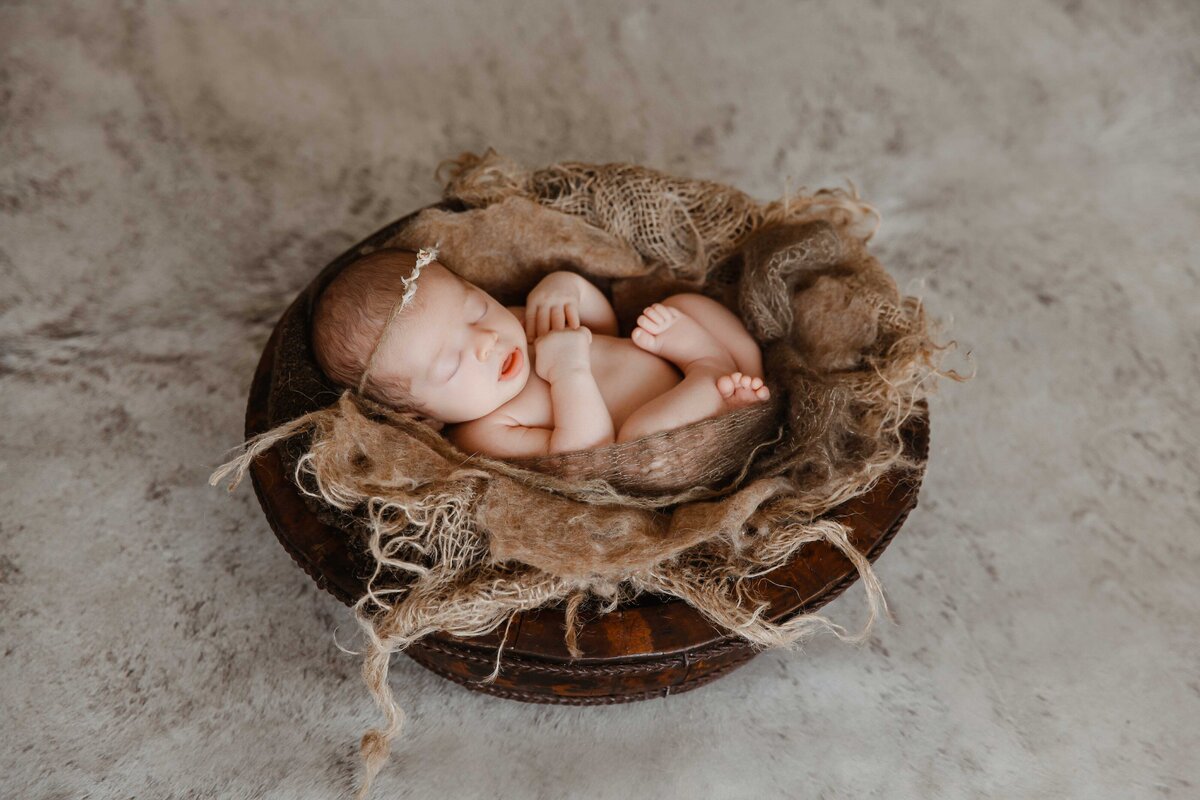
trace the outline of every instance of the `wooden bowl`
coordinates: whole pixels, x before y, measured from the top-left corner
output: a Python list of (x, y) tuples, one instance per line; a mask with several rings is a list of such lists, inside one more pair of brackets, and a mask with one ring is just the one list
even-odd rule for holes
[[(687, 691), (721, 677), (751, 659), (758, 651), (752, 644), (719, 630), (682, 599), (645, 594), (633, 603), (593, 619), (586, 615), (577, 641), (584, 657), (573, 660), (564, 644), (565, 614), (562, 605), (519, 613), (508, 628), (499, 676), (492, 684), (478, 682), (492, 672), (503, 631), (468, 639), (442, 633), (431, 634), (403, 651), (423, 666), (470, 689), (521, 701), (581, 705), (623, 703)], [(255, 491), (272, 530), (293, 559), (321, 587), (349, 606), (365, 592), (363, 555), (353, 551), (347, 533), (321, 521), (305, 501), (285, 470), (278, 446), (256, 459), (250, 470)], [(858, 579), (852, 563), (827, 543), (805, 544), (794, 560), (752, 581), (752, 593), (770, 602), (768, 618), (777, 622), (821, 608)], [(916, 503), (924, 470), (896, 470), (884, 476), (870, 491), (834, 509), (829, 515), (850, 527), (850, 541), (873, 562), (884, 551)], [(248, 438), (284, 421), (270, 396), (284, 324), (312, 297), (311, 285), (281, 318), (266, 345), (253, 378), (246, 412), (245, 433)], [(913, 418), (904, 432), (906, 450), (923, 464), (927, 458), (929, 430), (926, 415)], [(319, 284), (366, 246), (386, 241), (409, 217), (390, 224), (345, 252), (313, 281)]]

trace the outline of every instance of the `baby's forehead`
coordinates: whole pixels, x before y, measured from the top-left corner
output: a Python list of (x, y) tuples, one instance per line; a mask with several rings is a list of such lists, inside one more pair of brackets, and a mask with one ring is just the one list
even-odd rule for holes
[[(460, 295), (459, 280), (457, 276), (443, 266), (435, 262), (424, 267), (417, 277), (416, 288), (411, 298), (400, 311), (394, 322), (402, 327), (427, 320), (437, 320), (437, 314), (444, 313), (446, 306)], [(407, 286), (396, 286), (393, 294), (395, 302), (401, 302)]]
[(449, 308), (450, 311), (467, 310), (477, 309), (477, 303), (472, 299), (479, 294), (488, 300), (498, 301), (496, 296), (490, 291), (459, 274), (443, 268), (444, 272), (440, 276), (443, 282), (440, 287), (440, 301), (456, 304)]
[(430, 318), (434, 323), (438, 319), (436, 315), (449, 311), (461, 301), (463, 289), (471, 287), (468, 281), (436, 262), (427, 267), (418, 278), (416, 297), (425, 301), (416, 304), (419, 315)]
[(422, 371), (446, 337), (462, 320), (461, 309), (464, 289), (470, 289), (473, 284), (436, 262), (426, 267), (419, 277), (414, 301), (419, 297), (423, 302), (414, 302), (409, 314), (401, 316), (398, 322), (396, 367), (405, 377), (415, 371)]

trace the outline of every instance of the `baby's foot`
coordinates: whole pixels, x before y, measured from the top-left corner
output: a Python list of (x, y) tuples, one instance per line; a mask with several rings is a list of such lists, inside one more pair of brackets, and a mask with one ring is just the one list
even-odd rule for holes
[(685, 371), (688, 366), (699, 359), (707, 359), (724, 364), (728, 362), (726, 369), (736, 366), (728, 350), (692, 317), (676, 308), (658, 303), (645, 308), (642, 315), (637, 320), (638, 327), (631, 332), (631, 338), (636, 345), (649, 352), (654, 353), (670, 361)]
[(761, 378), (748, 376), (738, 372), (718, 377), (716, 385), (730, 412), (755, 403), (764, 402), (770, 398), (770, 390), (764, 384)]

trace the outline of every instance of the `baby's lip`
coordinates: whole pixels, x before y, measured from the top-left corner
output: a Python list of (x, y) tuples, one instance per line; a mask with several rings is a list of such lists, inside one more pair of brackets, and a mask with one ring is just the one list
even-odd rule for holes
[[(500, 370), (498, 378), (501, 381), (509, 380), (519, 374), (523, 365), (523, 354), (519, 347), (515, 347), (506, 354), (500, 365)], [(505, 364), (512, 358), (512, 366), (508, 374), (505, 373), (504, 368)]]

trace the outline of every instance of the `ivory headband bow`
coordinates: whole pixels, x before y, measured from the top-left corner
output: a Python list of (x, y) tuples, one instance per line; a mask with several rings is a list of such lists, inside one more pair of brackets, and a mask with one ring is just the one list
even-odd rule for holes
[(409, 305), (417, 289), (417, 281), (422, 269), (437, 258), (440, 242), (431, 248), (423, 248), (418, 251), (415, 265), (410, 275), (402, 279), (405, 289), (401, 298), (393, 307), (368, 358), (356, 390), (357, 394), (363, 394), (370, 373), (384, 342), (393, 323), (404, 309)]

